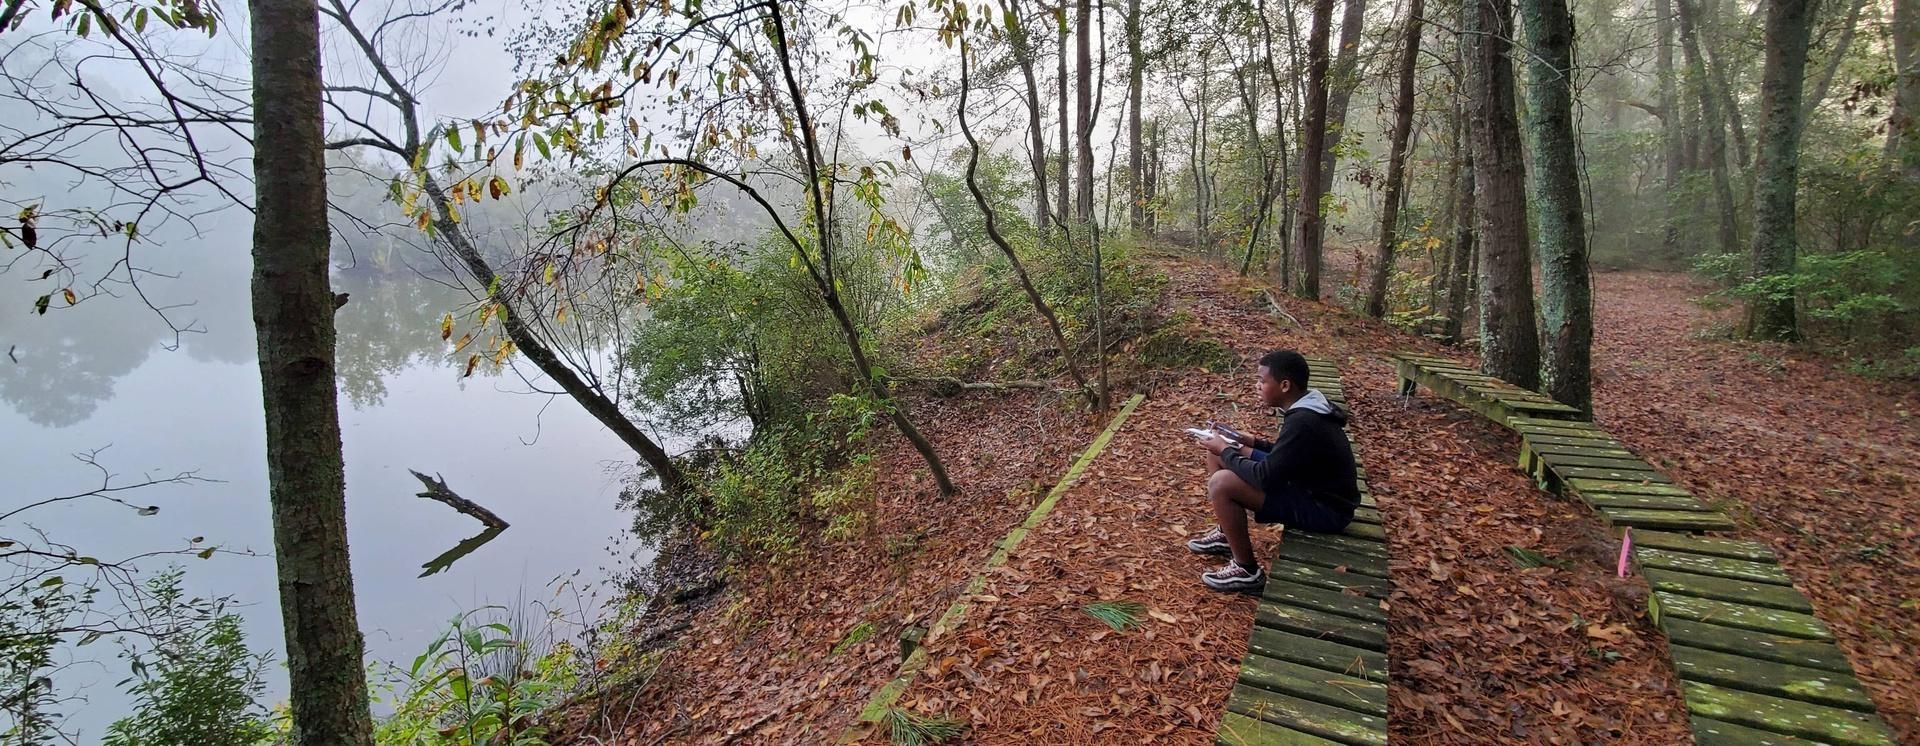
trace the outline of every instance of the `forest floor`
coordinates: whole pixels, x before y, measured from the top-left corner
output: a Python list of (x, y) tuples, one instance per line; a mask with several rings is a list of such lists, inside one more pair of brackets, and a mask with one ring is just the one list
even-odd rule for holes
[[(1539, 492), (1514, 466), (1518, 440), (1478, 415), (1433, 397), (1399, 398), (1385, 352), (1412, 347), (1446, 355), (1449, 350), (1324, 304), (1285, 300), (1291, 320), (1269, 313), (1264, 287), (1200, 260), (1153, 258), (1167, 276), (1161, 315), (1185, 311), (1242, 358), (1237, 369), (1136, 372), (1119, 380), (1148, 397), (1045, 520), (975, 596), (961, 626), (929, 643), (929, 664), (899, 700), (904, 709), (965, 721), (964, 743), (1209, 743), (1246, 647), (1254, 600), (1206, 591), (1197, 578), (1217, 560), (1188, 554), (1181, 542), (1209, 526), (1200, 453), (1179, 429), (1211, 419), (1268, 429), (1251, 387), (1252, 361), (1267, 348), (1289, 345), (1342, 366), (1359, 452), (1385, 519), (1395, 591), (1389, 599), (1391, 736), (1404, 743), (1687, 743), (1691, 736), (1659, 634), (1644, 617), (1644, 584), (1615, 578), (1605, 531), (1586, 507)], [(1907, 742), (1920, 743), (1920, 670), (1920, 499), (1920, 435), (1912, 418), (1920, 390), (1836, 373), (1830, 364), (1796, 349), (1729, 343), (1696, 333), (1718, 321), (1688, 301), (1701, 291), (1676, 274), (1598, 274), (1597, 420), (1699, 495), (1719, 499), (1758, 539), (1769, 542), (1833, 628), (1889, 721)], [(908, 400), (917, 422), (940, 449), (963, 495), (941, 501), (916, 454), (892, 432), (875, 435), (881, 480), (861, 534), (815, 546), (799, 559), (742, 567), (722, 596), (695, 613), (646, 686), (597, 701), (602, 738), (627, 743), (829, 743), (855, 727), (858, 711), (899, 666), (898, 633), (928, 623), (958, 597), (999, 539), (1020, 522), (1100, 427), (1056, 393), (1025, 392)], [(1117, 633), (1081, 609), (1099, 600), (1136, 600), (1149, 608), (1143, 627)], [(1569, 560), (1557, 566), (1521, 568), (1509, 556), (1510, 545)], [(1270, 556), (1278, 534), (1256, 530), (1257, 551)]]

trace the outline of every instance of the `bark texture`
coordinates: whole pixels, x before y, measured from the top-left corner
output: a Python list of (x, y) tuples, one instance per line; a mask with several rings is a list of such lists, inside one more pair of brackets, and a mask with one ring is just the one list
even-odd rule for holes
[(1566, 0), (1520, 0), (1520, 13), (1535, 54), (1528, 56), (1529, 102), (1528, 124), (1534, 146), (1531, 172), (1537, 206), (1538, 234), (1536, 240), (1541, 279), (1540, 308), (1544, 349), (1542, 372), (1544, 392), (1567, 405), (1591, 411), (1592, 295), (1577, 135), (1574, 129), (1572, 92), (1574, 22)]
[(347, 538), (344, 469), (336, 391), (334, 295), (330, 287), (318, 9), (314, 0), (257, 0), (249, 5), (251, 25), (256, 199), (251, 290), (265, 418), (266, 452), (277, 577), (290, 688), (291, 743), (297, 746), (341, 745), (372, 746), (371, 721)]
[(1533, 293), (1521, 136), (1516, 114), (1515, 82), (1511, 59), (1512, 7), (1509, 0), (1484, 0), (1466, 4), (1464, 24), (1465, 69), (1471, 118), (1470, 128), (1475, 174), (1482, 371), (1524, 388), (1539, 387), (1539, 352)]
[[(1766, 24), (1766, 46), (1761, 87), (1761, 121), (1755, 166), (1754, 229), (1750, 255), (1750, 273), (1754, 278), (1792, 273), (1797, 253), (1796, 206), (1798, 154), (1802, 125), (1800, 111), (1810, 34), (1812, 0), (1769, 0)], [(1788, 341), (1798, 338), (1793, 294), (1777, 297), (1754, 298), (1748, 302), (1747, 335), (1755, 339)]]
[(1414, 108), (1414, 82), (1419, 51), (1424, 0), (1410, 0), (1405, 33), (1397, 60), (1394, 120), (1388, 156), (1388, 171), (1380, 227), (1377, 261), (1369, 284), (1366, 303), (1367, 313), (1375, 318), (1382, 318), (1387, 310), (1387, 288), (1394, 263), (1400, 205), (1405, 179), (1405, 164), (1412, 127)]
[[(1328, 119), (1328, 46), (1333, 0), (1314, 0), (1312, 25), (1308, 42), (1306, 110), (1302, 149), (1302, 164), (1319, 164), (1326, 147)], [(1315, 300), (1319, 300), (1322, 229), (1321, 204), (1326, 188), (1320, 168), (1306, 167), (1301, 170), (1300, 197), (1296, 207), (1298, 232), (1293, 247), (1297, 253), (1291, 290), (1295, 296)]]

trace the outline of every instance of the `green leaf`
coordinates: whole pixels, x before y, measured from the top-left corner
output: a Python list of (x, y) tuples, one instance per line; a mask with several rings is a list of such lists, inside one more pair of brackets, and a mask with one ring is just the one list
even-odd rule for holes
[(450, 146), (457, 152), (463, 152), (463, 147), (460, 135), (460, 131), (458, 127), (448, 127), (445, 133), (445, 138)]
[(551, 159), (551, 153), (550, 147), (547, 141), (541, 134), (536, 132), (531, 135), (535, 146), (541, 155), (543, 159)]
[(134, 28), (137, 34), (143, 32), (148, 19), (148, 10), (145, 8), (140, 8), (136, 14), (134, 20)]
[(47, 311), (49, 306), (51, 294), (38, 297), (34, 302), (33, 307), (35, 312), (40, 315), (44, 315)]
[(39, 587), (46, 588), (60, 585), (64, 583), (64, 579), (59, 576), (52, 576), (42, 582)]
[(201, 559), (210, 559), (215, 552), (215, 548), (209, 547), (197, 553), (197, 556)]

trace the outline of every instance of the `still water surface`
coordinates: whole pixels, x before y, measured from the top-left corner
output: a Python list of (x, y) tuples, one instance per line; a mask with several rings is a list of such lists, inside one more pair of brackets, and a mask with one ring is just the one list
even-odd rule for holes
[[(569, 401), (532, 393), (514, 373), (481, 370), (465, 380), (439, 338), (438, 318), (468, 301), (464, 294), (397, 266), (378, 273), (363, 265), (334, 279), (352, 299), (337, 315), (349, 530), (360, 618), (373, 659), (410, 660), (454, 613), (482, 605), (542, 597), (550, 579), (577, 570), (589, 582), (651, 558), (620, 539), (630, 519), (615, 504), (632, 452)], [(243, 604), (249, 641), (256, 650), (277, 650), (280, 635), (265, 475), (263, 421), (249, 305), (248, 218), (229, 211), (192, 238), (161, 243), (159, 268), (181, 277), (152, 283), (162, 303), (193, 302), (175, 316), (197, 320), (206, 332), (181, 335), (179, 350), (167, 350), (175, 335), (135, 298), (100, 298), (41, 317), (22, 312), (32, 300), (20, 274), (0, 275), (0, 349), (11, 347), (17, 362), (0, 354), (0, 491), (8, 505), (97, 487), (99, 477), (69, 455), (107, 446), (98, 459), (125, 481), (192, 470), (219, 483), (156, 488), (129, 496), (133, 502), (161, 506), (154, 517), (101, 503), (39, 511), (33, 523), (57, 539), (104, 558), (182, 546), (191, 537), (260, 556), (185, 560), (187, 586), (195, 594), (231, 595)], [(435, 502), (415, 498), (420, 486), (407, 469), (441, 474), (457, 492), (490, 508), (513, 526), (439, 575), (418, 579), (422, 563), (479, 531), (479, 524)], [(89, 742), (126, 706), (111, 685), (126, 673), (110, 649), (88, 655), (106, 661), (72, 668), (63, 678), (86, 687), (87, 703), (67, 708)], [(271, 697), (284, 697), (284, 668), (274, 666)]]

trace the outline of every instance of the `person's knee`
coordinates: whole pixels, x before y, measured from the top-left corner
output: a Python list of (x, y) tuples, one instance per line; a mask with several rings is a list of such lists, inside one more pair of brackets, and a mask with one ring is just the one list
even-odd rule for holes
[(1208, 480), (1208, 494), (1217, 498), (1230, 498), (1233, 492), (1239, 488), (1241, 481), (1231, 470), (1219, 469), (1212, 472)]

